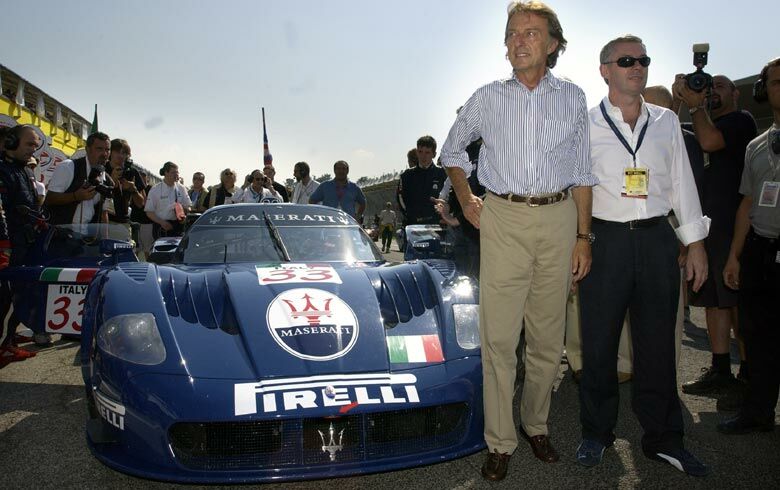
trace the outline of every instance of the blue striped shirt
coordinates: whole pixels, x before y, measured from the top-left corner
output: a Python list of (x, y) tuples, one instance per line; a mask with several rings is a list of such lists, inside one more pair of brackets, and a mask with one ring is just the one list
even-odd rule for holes
[(446, 167), (459, 167), (468, 175), (472, 168), (465, 151), (467, 145), (482, 136), (483, 142), (479, 157), (478, 176), (480, 183), (496, 194), (540, 195), (558, 192), (573, 186), (594, 186), (599, 181), (591, 172), (588, 114), (585, 95), (579, 87), (571, 82), (557, 78), (548, 70), (535, 89), (531, 90), (514, 78), (496, 81), (479, 88), (469, 99), (460, 111), (441, 150), (442, 165)]

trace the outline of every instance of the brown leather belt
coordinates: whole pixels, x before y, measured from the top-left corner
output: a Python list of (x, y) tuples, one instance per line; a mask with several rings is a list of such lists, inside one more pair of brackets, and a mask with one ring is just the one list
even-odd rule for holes
[(512, 194), (513, 193), (505, 194), (497, 194), (489, 190), (490, 193), (499, 198), (508, 200), (513, 202), (524, 203), (531, 207), (536, 207), (544, 205), (553, 204), (567, 199), (568, 194), (565, 190), (557, 193), (543, 196), (528, 196)]

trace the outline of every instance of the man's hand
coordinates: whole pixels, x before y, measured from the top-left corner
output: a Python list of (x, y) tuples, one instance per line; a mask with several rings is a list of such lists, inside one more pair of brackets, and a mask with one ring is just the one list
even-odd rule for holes
[(688, 248), (681, 244), (679, 246), (678, 265), (681, 269), (682, 268), (686, 266), (688, 252)]
[(685, 102), (689, 109), (696, 107), (702, 107), (706, 100), (706, 91), (696, 92), (688, 88), (687, 85), (684, 74), (676, 74), (675, 81), (672, 86), (672, 92), (675, 98), (677, 98)]
[(572, 254), (572, 281), (574, 285), (585, 277), (589, 272), (592, 264), (591, 245), (585, 240), (577, 239)]
[(168, 221), (163, 220), (159, 223), (161, 227), (164, 231), (171, 231), (173, 227)]
[(739, 290), (739, 282), (740, 264), (737, 258), (730, 255), (724, 268), (723, 273), (723, 279), (726, 286), (734, 290)]
[(459, 221), (450, 213), (450, 207), (448, 203), (444, 200), (431, 197), (430, 199), (434, 204), (434, 208), (436, 212), (440, 215), (442, 221), (449, 226), (456, 227), (460, 225)]
[(707, 255), (702, 241), (698, 241), (688, 245), (688, 255), (686, 265), (686, 273), (685, 277), (686, 281), (693, 281), (691, 288), (694, 292), (698, 292), (701, 287), (706, 280), (708, 275), (708, 270)]
[(483, 201), (477, 196), (470, 194), (468, 200), (465, 202), (461, 202), (464, 216), (475, 228), (479, 229), (480, 217), (483, 206)]
[(120, 179), (120, 185), (123, 191), (130, 191), (134, 193), (138, 191), (137, 190), (134, 184), (134, 182), (124, 179)]
[(96, 195), (96, 191), (94, 186), (89, 186), (85, 187), (82, 187), (75, 191), (74, 194), (76, 201), (83, 201), (92, 199)]

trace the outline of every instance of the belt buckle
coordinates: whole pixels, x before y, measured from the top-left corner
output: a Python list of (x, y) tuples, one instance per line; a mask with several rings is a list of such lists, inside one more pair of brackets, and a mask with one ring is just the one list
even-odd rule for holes
[(541, 204), (539, 202), (535, 203), (531, 201), (538, 198), (533, 196), (529, 196), (526, 201), (526, 204), (530, 207), (534, 208), (535, 207), (539, 207)]
[(639, 226), (635, 226), (635, 223), (639, 220), (631, 220), (627, 223), (629, 224), (629, 228), (630, 230), (634, 230), (639, 228)]

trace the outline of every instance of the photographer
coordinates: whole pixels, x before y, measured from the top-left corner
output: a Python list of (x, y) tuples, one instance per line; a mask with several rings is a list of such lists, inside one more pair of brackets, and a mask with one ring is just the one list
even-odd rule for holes
[(130, 203), (137, 207), (143, 207), (145, 203), (144, 183), (136, 169), (132, 168), (131, 150), (126, 140), (120, 139), (111, 140), (109, 163), (110, 180), (113, 186), (112, 198), (113, 204), (113, 210), (109, 210), (108, 216), (109, 222), (127, 225), (130, 221), (128, 214)]
[(160, 174), (164, 180), (152, 187), (147, 198), (144, 210), (149, 219), (154, 223), (153, 234), (155, 239), (164, 236), (181, 236), (183, 232), (183, 226), (186, 216), (192, 204), (185, 187), (179, 183), (179, 175), (178, 166), (172, 162), (166, 162), (160, 170)]
[(50, 223), (54, 225), (71, 224), (81, 224), (106, 220), (102, 216), (102, 203), (105, 198), (111, 197), (113, 190), (104, 184), (105, 175), (104, 168), (109, 156), (110, 138), (105, 133), (97, 132), (88, 136), (86, 143), (86, 156), (73, 160), (66, 160), (57, 165), (49, 181), (45, 204), (50, 212)]
[[(712, 354), (712, 363), (698, 378), (683, 384), (682, 389), (684, 393), (700, 395), (717, 392), (735, 386), (730, 366), (729, 352), (730, 330), (739, 338), (736, 311), (737, 293), (724, 285), (722, 274), (728, 257), (729, 247), (733, 237), (736, 212), (740, 202), (739, 185), (744, 165), (745, 146), (757, 135), (756, 123), (750, 113), (737, 108), (738, 91), (731, 80), (722, 75), (713, 76), (711, 87), (708, 91), (706, 86), (697, 91), (691, 88), (690, 77), (678, 74), (672, 88), (675, 98), (687, 105), (692, 121), (695, 136), (705, 154), (705, 166), (701, 192), (703, 213), (712, 219), (709, 235), (705, 240), (710, 272), (707, 280), (698, 292), (689, 291), (689, 301), (692, 306), (706, 307), (706, 319)], [(739, 372), (741, 377), (745, 374), (744, 363)]]
[(251, 185), (246, 188), (242, 194), (239, 202), (244, 203), (278, 203), (283, 202), (283, 197), (273, 186), (272, 180), (259, 169), (253, 171), (251, 175)]

